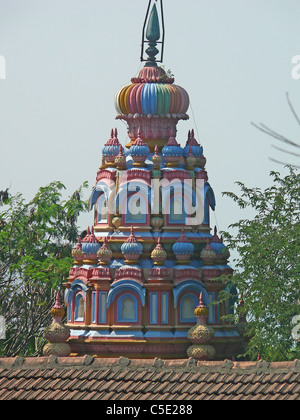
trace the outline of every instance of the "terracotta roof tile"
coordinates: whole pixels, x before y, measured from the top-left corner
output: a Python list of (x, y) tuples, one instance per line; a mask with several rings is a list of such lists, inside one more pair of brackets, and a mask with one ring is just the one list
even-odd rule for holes
[(300, 388), (300, 361), (278, 363), (254, 362), (199, 362), (191, 363), (187, 360), (161, 361), (157, 360), (128, 360), (124, 358), (114, 359), (96, 359), (89, 357), (65, 358), (47, 357), (25, 359), (17, 358), (0, 359), (0, 399), (47, 400), (149, 400), (167, 401), (178, 400), (275, 400), (279, 399), (294, 400), (299, 400)]

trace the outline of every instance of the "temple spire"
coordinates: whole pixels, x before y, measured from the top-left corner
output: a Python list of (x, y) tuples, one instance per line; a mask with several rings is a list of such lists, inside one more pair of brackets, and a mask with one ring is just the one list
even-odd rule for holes
[[(155, 2), (152, 6), (151, 12), (150, 13), (151, 4), (154, 0), (149, 0), (149, 2), (145, 20), (143, 30), (142, 46), (141, 57), (141, 61), (146, 61), (145, 67), (156, 67), (158, 62), (162, 62), (163, 57), (164, 39), (164, 26), (163, 9), (162, 0), (160, 0), (160, 13), (161, 17), (159, 19), (159, 14), (156, 6), (157, 0)], [(148, 43), (148, 47), (145, 52), (149, 55), (145, 60), (144, 55), (144, 48), (146, 43)], [(161, 44), (160, 59), (157, 59), (156, 56), (160, 53), (157, 47), (157, 44)], [(162, 29), (162, 37), (161, 35), (160, 20), (161, 18)]]
[(156, 4), (154, 4), (150, 15), (146, 32), (146, 37), (148, 41), (155, 42), (159, 40), (160, 36), (160, 28), (158, 14), (156, 6)]

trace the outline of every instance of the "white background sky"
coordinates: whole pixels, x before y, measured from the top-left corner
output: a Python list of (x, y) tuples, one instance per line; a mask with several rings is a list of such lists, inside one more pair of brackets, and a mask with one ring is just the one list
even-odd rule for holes
[[(122, 145), (128, 141), (125, 124), (114, 119), (116, 114), (113, 103), (115, 91), (136, 75), (140, 67), (140, 48), (142, 27), (148, 0), (0, 0), (0, 54), (6, 58), (6, 80), (0, 80), (0, 190), (10, 185), (10, 193), (22, 192), (29, 201), (39, 188), (55, 180), (63, 181), (70, 195), (86, 179), (92, 188), (101, 160), (101, 149), (110, 136), (111, 128), (117, 127)], [(274, 150), (271, 145), (283, 146), (253, 127), (250, 122), (262, 123), (298, 142), (299, 129), (284, 97), (287, 91), (296, 110), (300, 113), (300, 81), (292, 78), (292, 57), (300, 54), (300, 0), (164, 0), (166, 35), (164, 66), (175, 74), (175, 81), (189, 92), (193, 112), (189, 109), (190, 121), (179, 122), (177, 140), (185, 145), (188, 130), (194, 128), (198, 139), (204, 147), (209, 181), (215, 192), (217, 203), (216, 218), (212, 215), (212, 227), (216, 222), (221, 230), (226, 230), (228, 225), (247, 216), (230, 199), (221, 196), (223, 191), (240, 191), (234, 184), (238, 179), (250, 187), (257, 186), (265, 188), (271, 184), (270, 170), (285, 171), (282, 166), (270, 161), (268, 157), (293, 162), (297, 159)], [(91, 213), (80, 220), (82, 230), (92, 223), (93, 217)]]

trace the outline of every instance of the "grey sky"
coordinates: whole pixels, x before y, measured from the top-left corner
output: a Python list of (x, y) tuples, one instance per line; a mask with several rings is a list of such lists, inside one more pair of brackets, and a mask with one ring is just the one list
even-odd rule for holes
[[(70, 194), (86, 179), (92, 188), (101, 158), (101, 149), (109, 137), (111, 128), (117, 127), (122, 145), (127, 141), (126, 126), (120, 121), (115, 121), (114, 94), (119, 87), (128, 83), (140, 68), (140, 47), (142, 26), (148, 1), (142, 0), (0, 0), (0, 55), (6, 59), (6, 80), (0, 80), (0, 190), (11, 185), (11, 193), (22, 192), (29, 200), (39, 187), (55, 180), (63, 181)], [(177, 140), (185, 145), (188, 130), (194, 128), (198, 139), (204, 147), (209, 179), (217, 199), (216, 219), (212, 214), (212, 226), (217, 222), (220, 230), (226, 230), (228, 225), (245, 216), (229, 199), (221, 196), (222, 191), (239, 191), (233, 182), (240, 180), (250, 186), (259, 186), (264, 188), (270, 184), (269, 172), (274, 169), (285, 172), (281, 166), (270, 161), (269, 157), (292, 162), (296, 160), (270, 147), (277, 142), (261, 133), (251, 125), (251, 121), (261, 122), (295, 140), (299, 138), (299, 129), (287, 105), (285, 93), (289, 92), (291, 101), (300, 115), (300, 80), (292, 79), (292, 57), (300, 54), (300, 2), (296, 0), (164, 0), (166, 33), (164, 66), (174, 73), (176, 82), (189, 92), (192, 108), (188, 112), (191, 120), (179, 123)], [(81, 219), (82, 229), (92, 222), (94, 217), (90, 214)]]

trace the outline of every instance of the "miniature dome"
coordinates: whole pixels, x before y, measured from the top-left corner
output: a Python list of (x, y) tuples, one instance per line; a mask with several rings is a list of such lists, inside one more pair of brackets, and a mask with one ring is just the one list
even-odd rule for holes
[(166, 165), (171, 167), (173, 166), (177, 166), (180, 158), (183, 156), (183, 150), (178, 143), (175, 138), (173, 133), (172, 133), (167, 144), (163, 147), (162, 152), (162, 154), (166, 162)]
[(188, 139), (186, 143), (186, 145), (183, 150), (183, 153), (184, 157), (187, 157), (190, 151), (190, 147), (191, 145), (191, 150), (193, 155), (197, 158), (201, 156), (203, 154), (203, 150), (202, 146), (198, 143), (194, 136), (194, 130), (190, 131), (192, 132), (189, 131), (188, 135)]
[(163, 147), (162, 152), (163, 156), (166, 157), (171, 157), (176, 156), (174, 157), (179, 157), (183, 156), (183, 150), (175, 139), (174, 134), (172, 134), (167, 144)]
[(107, 142), (104, 147), (102, 151), (103, 156), (107, 157), (109, 162), (114, 162), (115, 157), (119, 154), (120, 149), (120, 145), (119, 141), (117, 137), (117, 129), (113, 130), (112, 128), (111, 133), (111, 137)]
[(100, 265), (108, 265), (113, 255), (113, 254), (111, 250), (108, 246), (107, 242), (107, 238), (105, 236), (103, 244), (99, 250), (98, 249), (97, 255), (100, 261)]
[(182, 232), (180, 237), (179, 238), (174, 244), (172, 248), (173, 252), (178, 259), (180, 259), (181, 255), (183, 257), (187, 257), (188, 255), (188, 258), (193, 254), (194, 250), (194, 246), (188, 239), (185, 235), (184, 230), (184, 228), (182, 228)]
[(163, 264), (167, 257), (167, 254), (161, 244), (161, 239), (159, 236), (156, 247), (154, 249), (151, 254), (151, 258), (154, 260), (154, 264), (157, 265)]
[(82, 250), (83, 254), (88, 255), (95, 256), (97, 253), (100, 247), (100, 245), (97, 239), (94, 234), (94, 228), (92, 227), (90, 232), (90, 228), (88, 226), (87, 230), (87, 234), (83, 240), (82, 241)]
[(217, 228), (215, 225), (214, 231), (214, 235), (211, 240), (211, 246), (214, 251), (218, 254), (225, 248), (226, 248), (222, 241), (217, 234)]
[(205, 248), (201, 251), (200, 256), (203, 261), (205, 265), (211, 265), (215, 263), (216, 261), (216, 253), (211, 246), (209, 242), (209, 240), (207, 237), (207, 243)]
[(123, 243), (121, 247), (121, 251), (123, 254), (126, 260), (137, 260), (140, 256), (141, 255), (143, 250), (143, 246), (138, 242), (134, 234), (133, 229), (133, 225), (131, 228), (131, 233), (127, 240)]
[(83, 258), (84, 260), (84, 255), (82, 251), (82, 246), (81, 239), (79, 236), (77, 245), (73, 248), (72, 253), (72, 257), (73, 257), (75, 261), (82, 262)]
[(140, 136), (140, 131), (137, 138), (135, 141), (131, 147), (130, 146), (129, 152), (132, 157), (138, 156), (139, 157), (147, 157), (150, 152), (150, 150), (146, 143), (144, 141)]

